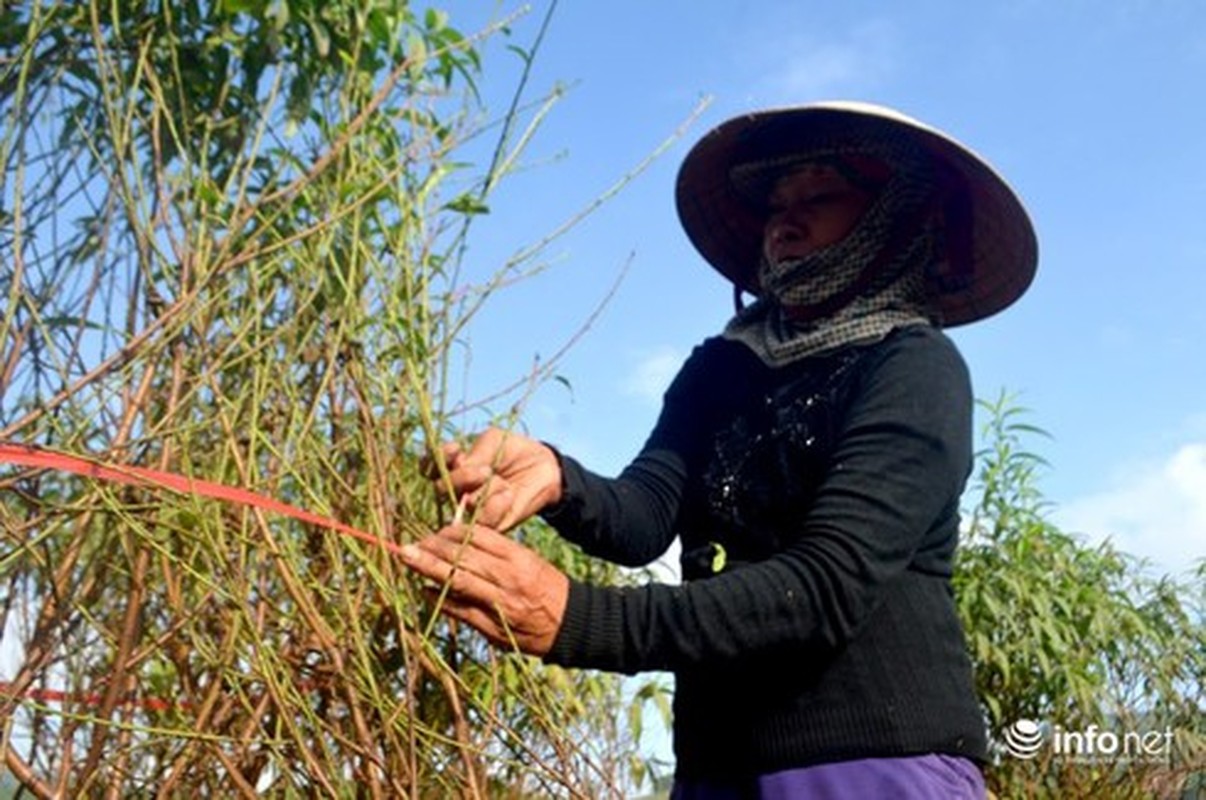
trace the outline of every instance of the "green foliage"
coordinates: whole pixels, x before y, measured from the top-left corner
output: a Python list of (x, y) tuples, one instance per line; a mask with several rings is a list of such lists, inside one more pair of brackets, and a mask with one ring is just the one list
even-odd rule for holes
[[(478, 95), (484, 41), (503, 34), (501, 24), (468, 37), (454, 28), (447, 14), (398, 0), (100, 0), (34, 3), (0, 13), (0, 239), (0, 437), (241, 486), (339, 519), (393, 543), (408, 541), (447, 521), (417, 463), (433, 444), (458, 433), (450, 422), (447, 371), (467, 320), (494, 288), (516, 278), (541, 251), (535, 246), (479, 287), (464, 285), (460, 260), (473, 218), (487, 212), (490, 193), (520, 159), (533, 123), (514, 112), (492, 116)], [(18, 667), (0, 693), (0, 750), (12, 775), (34, 794), (208, 796), (603, 796), (619, 794), (640, 765), (617, 679), (550, 668), (484, 647), (480, 637), (432, 617), (412, 579), (382, 549), (278, 519), (166, 492), (118, 488), (56, 474), (0, 471), (0, 626)], [(586, 559), (534, 523), (520, 532), (572, 573), (600, 581), (622, 580), (615, 568)]]
[(1003, 797), (1144, 797), (1170, 790), (1187, 776), (1206, 769), (1204, 711), (1206, 704), (1206, 606), (1202, 606), (1204, 570), (1193, 586), (1146, 574), (1143, 565), (1106, 542), (1092, 546), (1058, 529), (1045, 515), (1047, 508), (1037, 482), (1042, 459), (1023, 447), (1025, 437), (1043, 434), (1023, 421), (1024, 411), (1005, 396), (982, 406), (988, 412), (968, 528), (960, 553), (955, 588), (975, 667), (976, 683), (992, 733), (997, 736), (1019, 719), (1042, 721), (1072, 731), (1095, 725), (1116, 730), (1174, 730), (1176, 746), (1166, 763), (1124, 763), (1094, 766), (1044, 755), (1028, 761), (1002, 751), (989, 773), (990, 785)]

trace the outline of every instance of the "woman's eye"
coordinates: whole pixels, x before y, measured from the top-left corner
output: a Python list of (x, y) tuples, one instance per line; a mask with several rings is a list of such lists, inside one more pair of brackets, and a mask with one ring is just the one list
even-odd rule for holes
[(835, 191), (821, 191), (814, 194), (800, 195), (786, 199), (779, 197), (768, 200), (764, 211), (768, 217), (772, 217), (788, 213), (792, 208), (807, 209), (823, 207), (840, 202), (844, 196), (843, 192)]

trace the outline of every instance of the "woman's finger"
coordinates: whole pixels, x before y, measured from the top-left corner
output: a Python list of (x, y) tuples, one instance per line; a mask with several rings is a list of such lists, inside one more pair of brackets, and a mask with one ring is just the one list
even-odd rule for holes
[(428, 479), (436, 480), (440, 478), (442, 471), (452, 471), (460, 461), (462, 457), (462, 449), (457, 442), (444, 442), (436, 449), (422, 456), (420, 463), (420, 472)]
[(473, 525), (450, 525), (441, 529), (420, 544), (438, 547), (442, 555), (452, 556), (461, 550), (462, 559), (469, 550), (475, 551), (475, 570), (485, 577), (491, 577), (486, 572), (497, 569), (499, 562), (520, 560), (531, 551), (510, 537), (483, 523), (479, 522)]
[(471, 527), (467, 526), (448, 526), (440, 530), (437, 535), (447, 542), (466, 542), (474, 549), (495, 558), (504, 558), (512, 556), (526, 549), (520, 544), (481, 522)]
[(513, 508), (515, 495), (513, 489), (504, 481), (498, 480), (465, 496), (470, 519), (477, 524), (493, 528), (501, 527), (501, 523), (505, 521)]
[(524, 652), (540, 656), (548, 652), (560, 628), (569, 594), (569, 579), (536, 553), (496, 531), (484, 526), (449, 525), (415, 544), (404, 546), (400, 552), (404, 563), (414, 571), (442, 586), (438, 594), (444, 597), (442, 610), (480, 630), (495, 643), (514, 641)]
[[(426, 556), (418, 568), (424, 574), (441, 583), (450, 582), (453, 590), (460, 594), (497, 601), (502, 593), (502, 585), (507, 574), (506, 559), (522, 554), (522, 546), (484, 526), (450, 525), (412, 546), (418, 550), (418, 556)], [(413, 555), (407, 547), (403, 547), (403, 557), (410, 566)]]
[(440, 612), (472, 627), (481, 633), (494, 645), (506, 648), (514, 648), (522, 645), (516, 638), (508, 625), (500, 616), (496, 609), (484, 607), (475, 603), (467, 602), (454, 595), (446, 594), (441, 601), (439, 589), (430, 588), (423, 591), (432, 604), (438, 603)]
[(481, 575), (475, 567), (476, 559), (449, 550), (437, 542), (426, 542), (423, 546), (406, 545), (401, 549), (400, 554), (405, 564), (414, 571), (442, 586), (446, 586), (453, 595), (468, 601), (491, 605), (498, 602), (501, 593), (494, 583)]

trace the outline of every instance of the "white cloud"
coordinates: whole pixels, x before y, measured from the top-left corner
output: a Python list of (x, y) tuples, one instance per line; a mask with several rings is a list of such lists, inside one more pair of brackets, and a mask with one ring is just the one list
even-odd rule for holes
[(623, 393), (659, 404), (664, 393), (682, 365), (685, 357), (683, 353), (669, 345), (642, 352), (635, 368), (622, 383)]
[(1197, 561), (1206, 557), (1206, 440), (1184, 444), (1165, 460), (1134, 465), (1108, 490), (1062, 504), (1053, 519), (1061, 528), (1088, 536), (1096, 541), (1109, 537), (1118, 549), (1149, 560), (1157, 573), (1171, 573), (1184, 577)]
[(757, 48), (757, 64), (760, 74), (766, 76), (758, 93), (766, 95), (765, 100), (772, 103), (797, 103), (804, 100), (858, 93), (877, 85), (891, 73), (896, 62), (897, 36), (891, 24), (882, 20), (873, 20), (861, 24), (844, 34), (822, 37), (794, 32), (798, 27), (788, 27), (793, 33), (784, 36), (778, 32)]

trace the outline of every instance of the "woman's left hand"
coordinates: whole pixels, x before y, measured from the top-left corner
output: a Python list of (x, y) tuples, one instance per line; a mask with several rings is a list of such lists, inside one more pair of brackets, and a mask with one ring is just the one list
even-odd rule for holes
[(533, 551), (491, 528), (480, 525), (453, 524), (401, 550), (402, 560), (414, 571), (448, 588), (440, 607), (441, 611), (472, 626), (500, 647), (518, 649), (531, 655), (543, 656), (550, 650), (560, 628), (568, 599), (569, 579), (555, 567)]

